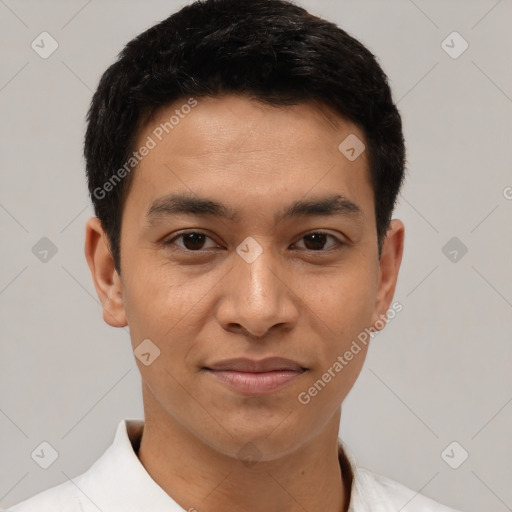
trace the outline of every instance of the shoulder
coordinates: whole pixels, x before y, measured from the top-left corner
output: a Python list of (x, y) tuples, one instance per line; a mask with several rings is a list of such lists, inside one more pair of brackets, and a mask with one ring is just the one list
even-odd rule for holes
[[(142, 431), (143, 420), (130, 420), (126, 419), (119, 422), (113, 442), (99, 458), (84, 472), (61, 484), (45, 490), (9, 508), (2, 512), (80, 512), (104, 510), (127, 512), (131, 510), (138, 510), (134, 507), (130, 508), (130, 498), (137, 495), (138, 483), (148, 481), (156, 485), (147, 474), (134, 453), (132, 443), (138, 442)], [(118, 503), (117, 507), (111, 507), (114, 503)], [(131, 489), (135, 490), (130, 494)]]
[(350, 512), (364, 512), (368, 511), (377, 512), (394, 512), (399, 509), (402, 512), (457, 512), (457, 511), (441, 504), (407, 487), (400, 483), (382, 475), (373, 472), (366, 469), (357, 467), (355, 470)]
[(75, 486), (69, 481), (45, 490), (7, 509), (5, 512), (82, 512), (83, 509), (81, 505)]

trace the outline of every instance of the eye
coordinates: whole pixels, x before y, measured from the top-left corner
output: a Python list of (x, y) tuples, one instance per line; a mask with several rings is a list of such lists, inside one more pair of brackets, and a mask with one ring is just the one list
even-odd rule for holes
[[(331, 234), (320, 231), (316, 231), (303, 236), (301, 239), (305, 241), (305, 249), (313, 251), (320, 251), (328, 249), (332, 247), (343, 245), (343, 243)], [(324, 247), (326, 243), (328, 238), (334, 239), (334, 243), (326, 248)]]
[[(199, 252), (203, 250), (218, 247), (214, 240), (204, 233), (196, 231), (191, 231), (187, 232), (183, 232), (170, 238), (162, 242), (165, 247), (178, 248), (185, 251), (194, 252)], [(298, 247), (309, 251), (324, 252), (334, 247), (345, 245), (339, 239), (329, 233), (321, 231), (317, 231), (305, 235), (300, 239), (299, 243), (304, 242), (304, 247)], [(332, 240), (331, 244), (326, 246), (330, 238)], [(209, 240), (210, 245), (207, 244)]]
[[(205, 249), (206, 249), (218, 246), (212, 239), (205, 234), (200, 232), (191, 231), (189, 232), (183, 232), (176, 236), (170, 239), (163, 242), (164, 246), (169, 246), (176, 245), (180, 248), (184, 250), (192, 251), (196, 252)], [(209, 247), (204, 245), (208, 239), (214, 244)], [(181, 239), (183, 244), (175, 243), (175, 242)]]

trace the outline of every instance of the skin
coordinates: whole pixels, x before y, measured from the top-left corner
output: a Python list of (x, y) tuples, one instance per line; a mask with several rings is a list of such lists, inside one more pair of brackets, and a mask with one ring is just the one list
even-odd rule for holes
[[(129, 325), (133, 350), (145, 339), (150, 339), (162, 352), (148, 367), (136, 359), (142, 378), (145, 424), (138, 457), (152, 478), (186, 510), (193, 507), (200, 512), (231, 510), (257, 512), (318, 510), (340, 512), (348, 506), (336, 450), (342, 403), (360, 373), (366, 353), (365, 347), (305, 406), (297, 400), (349, 347), (356, 336), (385, 315), (393, 297), (403, 249), (404, 226), (398, 219), (391, 222), (379, 261), (373, 198), (366, 151), (352, 163), (337, 148), (350, 133), (365, 141), (364, 134), (358, 127), (312, 102), (284, 108), (268, 106), (242, 96), (204, 98), (138, 165), (124, 206), (121, 239), (121, 277), (115, 271), (106, 236), (97, 217), (87, 222), (85, 252), (97, 292), (104, 308), (104, 320), (114, 328)], [(275, 393), (247, 397), (234, 391), (203, 370), (206, 365), (229, 358), (244, 357), (260, 360), (275, 355), (299, 361), (308, 370)], [(200, 215), (158, 216), (152, 224), (145, 215), (154, 200), (178, 191), (219, 201), (237, 212), (237, 220)], [(335, 193), (358, 205), (360, 214), (302, 216), (275, 222), (274, 215), (295, 200), (321, 197)], [(159, 110), (151, 121), (140, 130), (137, 147), (182, 104), (185, 100)], [(264, 250), (254, 262), (246, 263), (235, 250), (249, 236)], [(169, 247), (161, 243), (178, 235), (183, 229), (207, 234), (202, 246), (178, 237)], [(237, 453), (249, 443), (257, 448), (257, 463), (248, 466)], [(328, 235), (322, 245), (306, 236), (323, 229)]]

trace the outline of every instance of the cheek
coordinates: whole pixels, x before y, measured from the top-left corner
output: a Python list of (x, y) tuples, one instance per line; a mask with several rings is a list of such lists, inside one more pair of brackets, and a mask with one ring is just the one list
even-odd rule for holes
[(127, 269), (126, 275), (132, 276), (124, 288), (124, 302), (129, 325), (132, 348), (135, 352), (143, 340), (149, 339), (159, 350), (158, 358), (149, 366), (144, 365), (140, 359), (136, 361), (144, 381), (155, 390), (164, 389), (169, 397), (180, 397), (183, 392), (177, 382), (186, 383), (193, 390), (194, 383), (189, 382), (191, 366), (197, 363), (197, 340), (201, 338), (201, 332), (211, 313), (211, 298), (212, 288), (218, 279), (208, 273), (193, 276), (186, 272), (179, 272), (166, 263), (150, 265), (140, 264)]
[(194, 277), (173, 267), (167, 262), (157, 262), (141, 258), (139, 262), (132, 260), (126, 260), (126, 275), (130, 277), (123, 286), (123, 300), (131, 332), (144, 336), (151, 333), (158, 338), (162, 337), (176, 325), (183, 330), (182, 320), (193, 316), (200, 307), (201, 299), (205, 297), (212, 285), (211, 280), (207, 272), (199, 278)]
[(309, 297), (308, 305), (311, 309), (325, 324), (326, 328), (334, 333), (338, 334), (338, 339), (345, 340), (357, 335), (361, 330), (370, 325), (375, 307), (377, 284), (377, 271), (370, 266), (364, 267), (353, 265), (353, 266), (314, 280), (307, 285), (305, 297)]
[(375, 291), (376, 274), (369, 269), (363, 271), (354, 269), (352, 272), (340, 273), (325, 280), (317, 280), (315, 289), (311, 291), (309, 306), (313, 313), (311, 317), (316, 324), (311, 327), (317, 337), (316, 364), (312, 369), (306, 384), (301, 390), (301, 395), (297, 397), (300, 405), (299, 410), (304, 422), (309, 422), (313, 409), (315, 418), (330, 417), (344, 400), (360, 374), (368, 349), (369, 336), (365, 330), (370, 326), (375, 302)]

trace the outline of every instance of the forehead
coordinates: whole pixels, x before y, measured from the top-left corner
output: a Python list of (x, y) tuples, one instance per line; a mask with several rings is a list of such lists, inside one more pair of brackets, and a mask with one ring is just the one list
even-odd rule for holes
[(364, 150), (355, 160), (350, 160), (339, 148), (347, 140), (357, 140), (364, 147), (364, 134), (360, 128), (315, 102), (275, 107), (239, 95), (228, 95), (223, 97), (193, 99), (185, 98), (158, 110), (139, 131), (135, 147), (152, 146), (136, 168), (127, 201), (141, 208), (159, 196), (178, 191), (202, 195), (215, 195), (230, 199), (233, 204), (269, 200), (271, 195), (277, 202), (285, 195), (305, 196), (309, 193), (338, 192), (355, 201), (359, 196), (371, 193), (367, 156)]
[(336, 142), (342, 134), (354, 134), (364, 141), (364, 133), (360, 128), (350, 121), (336, 114), (324, 104), (313, 100), (295, 105), (281, 106), (274, 106), (240, 94), (229, 94), (219, 97), (183, 98), (156, 110), (138, 133), (139, 143), (149, 134), (157, 141), (179, 149), (180, 154), (189, 153), (196, 156), (203, 153), (217, 153), (224, 149), (229, 153), (238, 148), (232, 144), (236, 141), (240, 144), (240, 151), (246, 152), (272, 148), (295, 149), (298, 144), (316, 147)]

